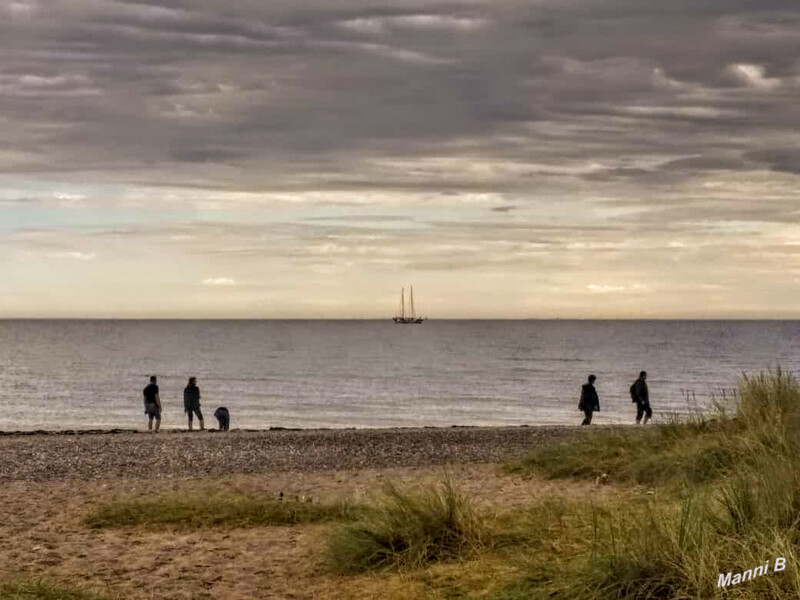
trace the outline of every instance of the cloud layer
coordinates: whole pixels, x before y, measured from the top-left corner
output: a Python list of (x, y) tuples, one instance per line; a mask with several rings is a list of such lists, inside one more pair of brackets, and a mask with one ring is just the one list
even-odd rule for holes
[(108, 2), (17, 0), (0, 9), (0, 121), (4, 134), (0, 140), (0, 248), (12, 259), (0, 271), (12, 291), (0, 300), (0, 314), (262, 316), (381, 316), (394, 301), (385, 297), (410, 280), (423, 289), (435, 314), (454, 316), (800, 316), (792, 300), (800, 289), (798, 208), (800, 53), (800, 10), (793, 1), (711, 0), (706, 2), (633, 0), (483, 1), (283, 2), (148, 0)]

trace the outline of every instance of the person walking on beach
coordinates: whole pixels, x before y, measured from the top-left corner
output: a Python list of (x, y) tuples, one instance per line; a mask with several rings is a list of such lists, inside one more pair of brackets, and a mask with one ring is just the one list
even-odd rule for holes
[(184, 405), (185, 411), (188, 415), (188, 427), (190, 431), (193, 429), (193, 417), (195, 413), (198, 417), (200, 430), (204, 430), (204, 422), (202, 413), (200, 409), (200, 392), (199, 388), (196, 384), (196, 377), (190, 377), (188, 383), (184, 391)]
[(596, 375), (592, 374), (588, 376), (588, 382), (583, 384), (578, 408), (584, 412), (585, 418), (581, 424), (582, 426), (591, 424), (593, 412), (600, 410), (599, 397), (595, 388), (594, 383), (596, 379)]
[(161, 404), (158, 385), (156, 376), (150, 376), (150, 383), (143, 389), (144, 411), (148, 418), (148, 431), (153, 431), (153, 423), (155, 419), (155, 432), (158, 432), (160, 428), (162, 407)]
[(648, 423), (652, 416), (652, 410), (650, 406), (648, 388), (646, 382), (647, 371), (641, 371), (638, 378), (630, 387), (630, 393), (633, 403), (636, 403), (637, 407), (636, 423), (640, 424), (644, 414), (644, 424)]

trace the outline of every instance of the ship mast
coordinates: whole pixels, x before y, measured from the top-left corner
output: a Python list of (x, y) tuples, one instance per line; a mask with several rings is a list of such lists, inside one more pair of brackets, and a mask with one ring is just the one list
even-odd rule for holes
[(405, 289), (403, 286), (401, 289), (400, 310), (399, 315), (393, 316), (392, 319), (395, 323), (410, 324), (416, 324), (421, 323), (427, 319), (423, 317), (417, 317), (414, 303), (413, 290), (413, 286), (410, 286), (409, 303), (410, 307), (409, 315), (406, 314), (405, 297)]

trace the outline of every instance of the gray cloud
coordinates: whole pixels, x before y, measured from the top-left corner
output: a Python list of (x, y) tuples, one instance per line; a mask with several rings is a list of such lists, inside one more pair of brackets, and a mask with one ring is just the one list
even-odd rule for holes
[(755, 151), (747, 153), (748, 158), (767, 166), (771, 170), (795, 174), (800, 174), (800, 150), (796, 148), (773, 148)]
[[(145, 169), (152, 181), (168, 183), (184, 162), (258, 167), (263, 176), (248, 175), (248, 184), (265, 190), (285, 184), (299, 159), (333, 160), (337, 175), (361, 178), (379, 188), (374, 157), (472, 157), (538, 165), (558, 162), (673, 156), (671, 171), (679, 171), (684, 156), (745, 149), (759, 138), (797, 123), (793, 100), (798, 74), (795, 61), (800, 41), (787, 24), (798, 20), (792, 2), (711, 2), (698, 11), (688, 2), (664, 7), (654, 2), (478, 3), (406, 2), (391, 3), (302, 3), (227, 3), (225, 9), (214, 3), (97, 3), (77, 1), (53, 7), (30, 1), (15, 12), (12, 27), (13, 54), (0, 73), (0, 111), (15, 123), (10, 143), (30, 151), (29, 159), (2, 169), (7, 172)], [(393, 178), (419, 186), (439, 183), (409, 170), (389, 169)], [(205, 178), (236, 190), (242, 178), (211, 168)], [(606, 178), (642, 174), (638, 165), (610, 164)], [(336, 187), (335, 177), (310, 165), (319, 185)], [(514, 187), (516, 178), (491, 179), (492, 186)], [(481, 183), (466, 178), (455, 185), (461, 190)], [(604, 177), (591, 173), (588, 182)]]

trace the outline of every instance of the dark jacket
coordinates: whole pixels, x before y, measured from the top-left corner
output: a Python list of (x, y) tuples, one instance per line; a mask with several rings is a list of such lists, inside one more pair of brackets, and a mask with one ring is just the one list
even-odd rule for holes
[(149, 404), (157, 404), (157, 399), (159, 392), (159, 386), (153, 383), (149, 383), (143, 390), (143, 400), (146, 407)]
[(579, 404), (579, 410), (590, 411), (600, 411), (599, 397), (593, 384), (587, 383), (582, 385), (581, 396)]
[(200, 391), (198, 386), (188, 386), (188, 384), (184, 391), (184, 406), (185, 412), (196, 409), (199, 409), (200, 405)]
[(637, 379), (632, 386), (632, 401), (638, 404), (649, 404), (649, 394), (647, 385), (645, 380), (641, 379)]

